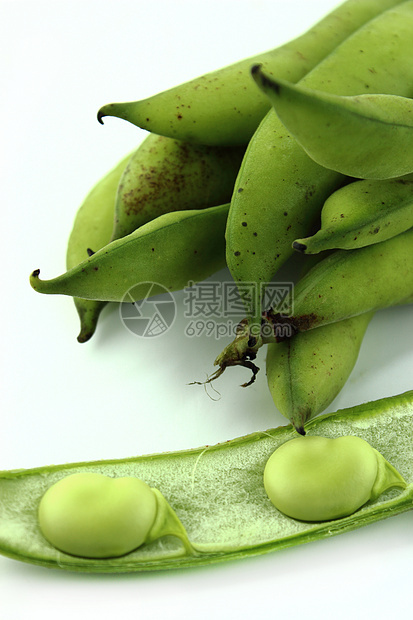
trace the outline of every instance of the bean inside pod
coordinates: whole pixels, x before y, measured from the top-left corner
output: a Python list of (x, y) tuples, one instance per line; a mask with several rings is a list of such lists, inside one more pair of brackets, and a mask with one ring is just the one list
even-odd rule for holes
[(124, 556), (144, 544), (166, 535), (173, 535), (181, 539), (188, 554), (193, 552), (184, 528), (177, 516), (161, 493), (138, 478), (130, 477), (113, 478), (99, 473), (88, 472), (68, 475), (50, 487), (41, 498), (38, 511), (38, 518), (40, 529), (43, 535), (54, 547), (68, 554), (88, 558), (106, 558)]
[(356, 436), (345, 436), (332, 439), (319, 436), (298, 437), (283, 444), (271, 455), (266, 464), (264, 472), (264, 487), (269, 498), (276, 508), (286, 515), (295, 519), (305, 521), (326, 521), (343, 517), (353, 514), (367, 502), (375, 499), (386, 490), (394, 486), (405, 488), (406, 482), (393, 466), (376, 450), (366, 441)]

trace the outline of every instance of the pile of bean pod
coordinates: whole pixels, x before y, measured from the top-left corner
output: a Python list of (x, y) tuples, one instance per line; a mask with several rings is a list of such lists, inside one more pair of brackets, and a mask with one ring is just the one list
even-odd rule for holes
[[(377, 310), (413, 302), (413, 62), (413, 0), (348, 0), (301, 37), (265, 54), (251, 58), (140, 101), (105, 105), (97, 112), (100, 123), (105, 116), (116, 116), (149, 131), (145, 140), (110, 171), (90, 192), (77, 214), (67, 249), (67, 272), (50, 280), (42, 280), (38, 269), (31, 274), (31, 286), (40, 293), (72, 296), (82, 325), (77, 339), (84, 343), (92, 337), (105, 303), (145, 299), (148, 281), (156, 284), (151, 292), (174, 291), (203, 280), (227, 265), (245, 303), (245, 317), (238, 325), (236, 336), (214, 360), (218, 368), (206, 381), (216, 380), (230, 366), (244, 366), (252, 372), (251, 385), (259, 369), (254, 362), (259, 348), (267, 345), (266, 372), (274, 404), (292, 425), (234, 440), (224, 445), (178, 453), (113, 461), (54, 466), (28, 471), (0, 472), (0, 494), (5, 510), (0, 522), (0, 553), (46, 566), (98, 572), (140, 570), (188, 566), (255, 554), (352, 529), (413, 507), (412, 434), (413, 392), (333, 414), (319, 416), (342, 389), (353, 368), (368, 324)], [(277, 306), (265, 307), (266, 290), (281, 266), (296, 253), (316, 256), (295, 285), (291, 313)], [(196, 485), (195, 471), (202, 468), (202, 485)], [(392, 451), (385, 439), (392, 428)]]
[[(101, 309), (109, 302), (121, 302), (128, 291), (131, 302), (147, 296), (147, 282), (159, 283), (151, 292), (183, 290), (190, 282), (200, 282), (226, 265), (243, 296), (246, 318), (239, 324), (236, 337), (215, 360), (218, 369), (207, 381), (215, 380), (228, 366), (241, 365), (252, 370), (251, 384), (259, 368), (253, 362), (261, 345), (268, 345), (266, 377), (277, 409), (304, 435), (306, 422), (326, 408), (342, 388), (354, 366), (369, 321), (377, 310), (413, 300), (413, 266), (410, 253), (413, 239), (413, 73), (413, 2), (349, 0), (296, 40), (274, 50), (214, 72), (141, 101), (105, 105), (97, 112), (100, 123), (105, 116), (116, 116), (149, 131), (147, 137), (94, 187), (78, 211), (67, 249), (67, 272), (51, 280), (41, 280), (37, 269), (31, 276), (31, 286), (40, 293), (72, 295), (82, 323), (78, 341), (85, 342), (93, 335)], [(265, 306), (265, 290), (283, 264), (295, 253), (317, 255), (295, 287), (291, 313)]]

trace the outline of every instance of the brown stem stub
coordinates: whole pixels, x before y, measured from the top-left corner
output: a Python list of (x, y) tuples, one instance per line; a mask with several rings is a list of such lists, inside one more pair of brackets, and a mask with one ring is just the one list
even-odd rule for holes
[(306, 331), (317, 325), (320, 321), (320, 317), (314, 313), (298, 316), (286, 316), (279, 313), (275, 313), (271, 308), (263, 312), (263, 323), (262, 327), (263, 335), (263, 342), (281, 342), (290, 338), (298, 332)]

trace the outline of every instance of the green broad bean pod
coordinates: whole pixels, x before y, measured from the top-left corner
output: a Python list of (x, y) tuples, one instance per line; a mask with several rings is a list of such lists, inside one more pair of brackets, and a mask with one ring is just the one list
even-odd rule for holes
[(101, 301), (123, 301), (129, 291), (128, 301), (134, 301), (146, 297), (148, 290), (148, 282), (153, 283), (151, 290), (153, 295), (163, 293), (165, 288), (169, 291), (181, 290), (191, 282), (200, 282), (225, 266), (225, 243), (224, 234), (229, 205), (221, 205), (206, 209), (174, 212), (165, 214), (137, 229), (134, 233), (113, 241), (81, 263), (60, 276), (49, 280), (41, 280), (39, 276), (40, 270), (35, 270), (30, 277), (30, 282), (33, 289), (41, 293), (66, 295)]
[(294, 82), (302, 78), (350, 34), (381, 12), (400, 3), (394, 0), (348, 0), (321, 20), (307, 32), (294, 40), (268, 52), (247, 59), (205, 75), (141, 101), (108, 104), (101, 107), (97, 115), (100, 123), (105, 116), (117, 117), (152, 132), (178, 139), (212, 145), (246, 145), (270, 107), (268, 100), (262, 93), (257, 93), (249, 75), (249, 68), (258, 62), (269, 72)]
[(111, 240), (122, 238), (148, 222), (165, 213), (195, 209), (202, 209), (228, 203), (231, 197), (235, 180), (245, 151), (245, 147), (216, 147), (192, 144), (153, 134), (149, 134), (131, 157), (119, 181), (116, 198), (114, 219)]
[(407, 230), (413, 226), (413, 179), (409, 176), (396, 180), (374, 181), (364, 180), (356, 181), (338, 190), (331, 195), (324, 204), (321, 213), (321, 227), (315, 234), (310, 237), (295, 240), (292, 247), (303, 254), (317, 254), (323, 251), (333, 249), (354, 249), (383, 241)]
[(413, 172), (413, 102), (411, 98), (387, 94), (364, 94), (356, 96), (341, 96), (307, 88), (265, 74), (257, 64), (252, 71), (253, 77), (262, 91), (266, 93), (282, 123), (312, 159), (320, 165), (345, 175), (362, 179), (371, 179), (382, 180), (402, 176)]
[(332, 253), (313, 267), (297, 284), (294, 291), (294, 314), (284, 318), (271, 310), (264, 312), (264, 324), (269, 327), (268, 338), (264, 337), (265, 341), (282, 341), (287, 333), (277, 335), (277, 329), (283, 324), (291, 327), (291, 333), (302, 332), (372, 311), (411, 302), (413, 295), (413, 263), (411, 255), (413, 244), (413, 227), (407, 231), (380, 243), (353, 250), (338, 250)]
[(288, 419), (300, 434), (305, 435), (305, 424), (311, 419), (325, 410), (341, 391), (354, 368), (367, 327), (374, 314), (371, 312), (333, 323), (307, 332), (299, 333), (281, 343), (269, 344), (267, 349), (266, 362), (267, 383), (275, 405), (282, 415)]
[(275, 307), (263, 311), (259, 326), (250, 325), (246, 319), (240, 322), (236, 338), (216, 357), (215, 364), (219, 368), (207, 381), (211, 381), (219, 377), (227, 367), (239, 365), (252, 369), (253, 377), (245, 386), (254, 381), (258, 369), (252, 362), (261, 346), (286, 340), (300, 332), (304, 332), (366, 313), (394, 306), (413, 303), (413, 262), (411, 256), (413, 240), (413, 227), (407, 231), (380, 243), (352, 250), (336, 250), (314, 265), (294, 286), (293, 312), (289, 315), (278, 312)]
[[(128, 156), (93, 188), (78, 211), (69, 240), (67, 251), (67, 268), (71, 269), (112, 241), (128, 235), (141, 226), (165, 213), (190, 209), (201, 209), (229, 202), (244, 150), (240, 147), (229, 148), (194, 145), (155, 135), (150, 133), (134, 152)], [(98, 319), (105, 302), (75, 298), (75, 303), (80, 319), (81, 327), (78, 342), (87, 342), (95, 331)]]
[[(73, 268), (110, 242), (128, 235), (141, 226), (165, 213), (211, 207), (229, 202), (244, 150), (240, 147), (229, 148), (194, 145), (150, 133), (136, 150), (125, 158), (92, 189), (78, 211), (69, 240), (66, 257), (67, 270)], [(85, 343), (93, 336), (101, 312), (107, 303), (75, 297), (74, 302), (79, 315), (81, 328), (77, 340)]]
[[(391, 488), (370, 500), (350, 515), (326, 521), (304, 522), (287, 516), (275, 508), (265, 491), (263, 475), (268, 460), (278, 449), (297, 436), (292, 426), (279, 427), (265, 432), (258, 432), (220, 444), (191, 450), (123, 459), (49, 466), (32, 469), (0, 472), (0, 553), (13, 559), (55, 569), (94, 573), (114, 573), (174, 569), (204, 565), (258, 555), (343, 533), (413, 509), (413, 391), (320, 416), (309, 422), (307, 439), (321, 437), (339, 442), (340, 437), (355, 436), (365, 441), (395, 468), (405, 481), (406, 488)], [(139, 479), (162, 494), (187, 532), (190, 547), (174, 536), (157, 538), (120, 557), (102, 558), (78, 557), (57, 549), (43, 536), (38, 519), (39, 504), (50, 488), (72, 474), (87, 474), (91, 473), (117, 478), (130, 477)]]
[[(227, 264), (234, 279), (241, 287), (246, 283), (255, 283), (261, 289), (257, 299), (246, 297), (246, 313), (250, 323), (260, 324), (263, 292), (278, 270), (291, 255), (293, 239), (308, 236), (318, 221), (323, 203), (336, 190), (348, 182), (348, 177), (325, 168), (313, 161), (285, 128), (273, 109), (267, 114), (249, 143), (234, 189), (226, 232), (227, 246)], [(351, 35), (298, 83), (304, 87), (342, 95), (356, 95), (366, 93), (379, 93), (406, 96), (413, 95), (413, 65), (410, 60), (413, 31), (413, 2), (408, 1), (384, 12)]]
[[(91, 250), (96, 251), (108, 244), (111, 240), (113, 228), (116, 195), (120, 179), (132, 154), (129, 154), (124, 158), (93, 187), (83, 202), (76, 215), (72, 230), (69, 237), (66, 255), (66, 266), (69, 270), (88, 258)], [(88, 341), (94, 334), (99, 317), (105, 303), (74, 297), (74, 303), (80, 319), (80, 330), (77, 340), (82, 343)]]

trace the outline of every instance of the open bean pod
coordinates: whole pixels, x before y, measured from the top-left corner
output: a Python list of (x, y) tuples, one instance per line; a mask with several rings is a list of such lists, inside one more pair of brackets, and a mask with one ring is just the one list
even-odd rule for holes
[[(354, 435), (365, 440), (397, 469), (406, 482), (406, 489), (392, 488), (367, 503), (351, 515), (329, 521), (308, 523), (285, 516), (274, 507), (264, 489), (263, 474), (266, 463), (277, 448), (297, 436), (291, 425), (238, 438), (218, 445), (191, 450), (123, 459), (40, 467), (35, 469), (0, 472), (0, 553), (14, 559), (43, 566), (75, 571), (99, 573), (115, 573), (190, 567), (257, 555), (346, 532), (385, 518), (413, 509), (413, 462), (411, 458), (413, 447), (413, 390), (403, 394), (321, 416), (309, 422), (307, 428), (308, 436), (336, 437)], [(78, 557), (56, 550), (42, 535), (38, 521), (38, 506), (44, 494), (52, 485), (70, 474), (93, 472), (113, 477), (132, 476), (140, 479), (160, 491), (175, 512), (187, 533), (191, 547), (186, 546), (174, 536), (158, 538), (121, 557), (100, 559)]]

